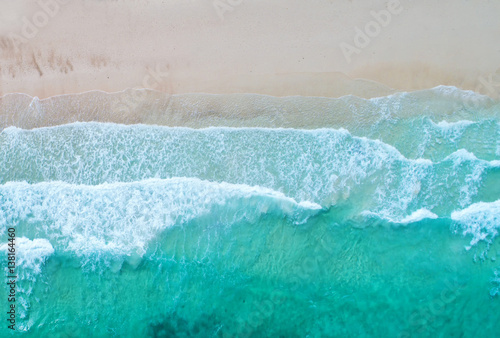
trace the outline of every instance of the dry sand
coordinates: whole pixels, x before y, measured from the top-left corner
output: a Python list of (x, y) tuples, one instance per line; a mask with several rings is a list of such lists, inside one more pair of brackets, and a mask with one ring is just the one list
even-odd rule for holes
[(450, 85), (495, 96), (500, 92), (500, 1), (486, 0), (400, 0), (371, 1), (343, 0), (114, 0), (39, 0), (0, 1), (0, 94), (19, 92), (43, 98), (55, 95), (98, 90), (113, 92), (129, 88), (146, 87), (170, 93), (256, 93), (280, 96), (299, 95), (337, 97), (350, 94), (366, 97), (386, 95), (395, 91), (429, 88), (439, 85)]

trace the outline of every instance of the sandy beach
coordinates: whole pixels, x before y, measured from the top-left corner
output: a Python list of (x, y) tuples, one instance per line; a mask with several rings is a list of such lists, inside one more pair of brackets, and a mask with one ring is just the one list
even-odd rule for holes
[(189, 93), (253, 93), (281, 96), (295, 95), (337, 97), (351, 94), (366, 98), (385, 95), (398, 91), (410, 91), (445, 85), (476, 91), (493, 97), (498, 96), (500, 67), (500, 3), (492, 1), (408, 1), (358, 1), (354, 0), (318, 1), (278, 0), (270, 1), (202, 0), (182, 1), (105, 1), (22, 0), (0, 3), (0, 94), (23, 93), (40, 98), (96, 90), (115, 92), (130, 88), (148, 88), (172, 94)]
[(0, 0), (0, 252), (4, 256), (0, 337), (197, 337), (201, 338), (254, 337), (498, 337), (500, 330), (500, 71), (500, 0)]

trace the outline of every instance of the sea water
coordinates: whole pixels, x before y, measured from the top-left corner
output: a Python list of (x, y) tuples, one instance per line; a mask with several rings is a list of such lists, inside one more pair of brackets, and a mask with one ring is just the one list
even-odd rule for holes
[[(3, 315), (0, 336), (55, 337), (417, 337), (439, 336), (492, 337), (500, 333), (500, 246), (496, 238), (500, 227), (500, 123), (498, 105), (487, 109), (479, 104), (449, 113), (429, 106), (429, 96), (413, 95), (409, 106), (399, 107), (397, 96), (371, 100), (366, 114), (381, 114), (373, 123), (326, 122), (320, 127), (309, 128), (225, 126), (196, 128), (88, 122), (29, 129), (6, 127), (0, 134), (0, 249), (3, 253), (5, 282), (0, 303)], [(9, 229), (16, 229), (16, 330), (9, 329), (8, 272)], [(437, 94), (443, 102), (467, 99), (451, 97), (441, 89)], [(327, 120), (337, 111), (316, 111)], [(309, 102), (323, 99), (303, 98)]]

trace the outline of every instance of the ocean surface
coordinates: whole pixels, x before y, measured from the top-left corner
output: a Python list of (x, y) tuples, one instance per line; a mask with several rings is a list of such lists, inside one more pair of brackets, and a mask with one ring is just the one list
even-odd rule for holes
[[(3, 103), (3, 116), (16, 116), (17, 121), (5, 119), (0, 136), (0, 243), (6, 282), (9, 227), (16, 230), (16, 331), (8, 329), (8, 283), (2, 284), (0, 336), (53, 337), (495, 337), (500, 333), (500, 209), (500, 105), (489, 98), (449, 87), (439, 87), (432, 90), (373, 99), (277, 98), (254, 96), (231, 96), (230, 104), (216, 108), (184, 108), (198, 111), (189, 120), (167, 119), (165, 125), (112, 123), (101, 117), (90, 123), (45, 118), (59, 106), (52, 103), (41, 108), (37, 97), (27, 106)], [(148, 117), (174, 110), (176, 106), (151, 106)], [(245, 116), (229, 114), (238, 110), (237, 98), (244, 99)], [(128, 109), (144, 109), (144, 105), (127, 104)], [(224, 119), (216, 119), (218, 109), (224, 110)], [(249, 102), (257, 102), (250, 114)]]

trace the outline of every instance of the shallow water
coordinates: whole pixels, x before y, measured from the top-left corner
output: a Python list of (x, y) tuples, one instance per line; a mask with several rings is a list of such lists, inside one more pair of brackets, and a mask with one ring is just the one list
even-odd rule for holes
[[(319, 129), (311, 124), (307, 127), (278, 128), (277, 121), (287, 126), (288, 120), (255, 120), (259, 128), (236, 126), (198, 129), (147, 125), (125, 125), (99, 122), (75, 123), (29, 130), (9, 126), (0, 133), (0, 232), (5, 253), (7, 249), (8, 228), (16, 228), (17, 271), (16, 332), (8, 330), (5, 318), (0, 335), (17, 334), (36, 337), (156, 337), (187, 336), (244, 337), (279, 336), (286, 337), (357, 336), (362, 337), (495, 336), (499, 330), (500, 247), (497, 238), (500, 221), (500, 113), (490, 101), (472, 100), (469, 96), (458, 97), (440, 89), (431, 96), (417, 93), (403, 102), (399, 95), (366, 101), (373, 120), (326, 121)], [(1, 307), (8, 309), (6, 283)], [(451, 110), (466, 101), (468, 109)], [(310, 103), (327, 99), (303, 98)]]

